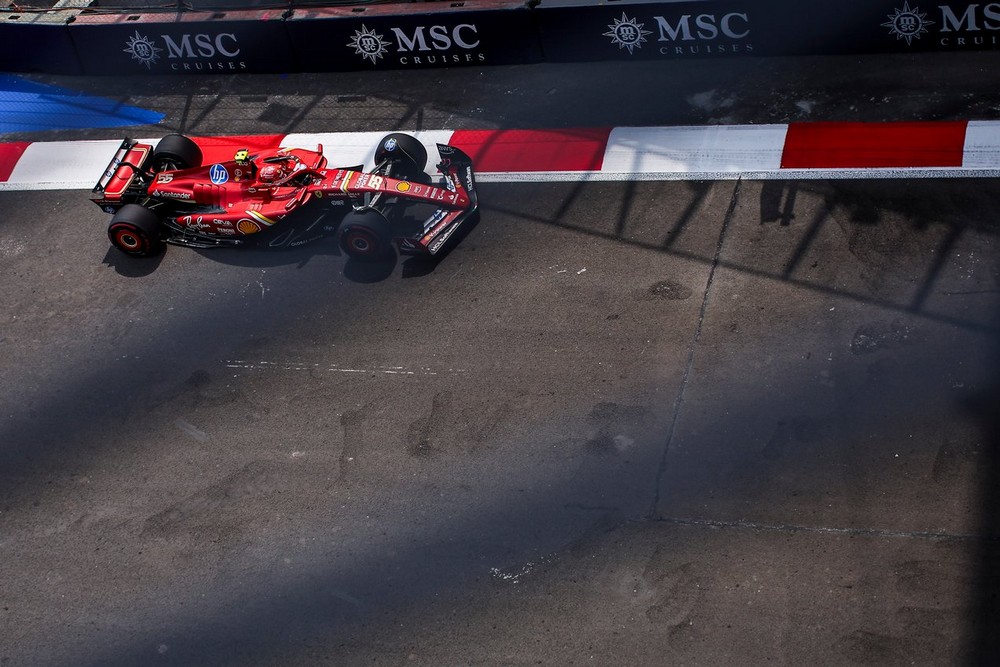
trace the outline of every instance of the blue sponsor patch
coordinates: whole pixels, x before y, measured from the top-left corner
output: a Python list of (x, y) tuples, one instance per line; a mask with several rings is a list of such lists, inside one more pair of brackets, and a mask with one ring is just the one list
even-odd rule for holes
[(213, 164), (209, 171), (211, 182), (217, 185), (221, 185), (229, 181), (229, 174), (226, 168), (221, 164)]
[(384, 148), (387, 152), (391, 152), (395, 150), (397, 146), (397, 140), (394, 138), (388, 138), (384, 143)]

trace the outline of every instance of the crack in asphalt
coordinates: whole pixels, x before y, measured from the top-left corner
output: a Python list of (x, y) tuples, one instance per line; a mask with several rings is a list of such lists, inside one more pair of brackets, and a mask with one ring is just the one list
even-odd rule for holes
[(652, 521), (677, 525), (716, 528), (730, 528), (745, 529), (761, 532), (811, 533), (888, 538), (897, 538), (947, 541), (1000, 542), (1000, 535), (982, 535), (925, 531), (908, 531), (872, 528), (860, 528), (798, 525), (794, 524), (770, 524), (744, 520), (723, 521), (710, 519), (676, 518), (660, 517)]
[(741, 178), (736, 181), (720, 232), (708, 277), (695, 331), (688, 349), (687, 359), (679, 390), (674, 405), (667, 436), (656, 475), (652, 501), (646, 516), (650, 520), (655, 519), (660, 498), (660, 489), (667, 465), (667, 457), (675, 435), (679, 415), (682, 408), (693, 365), (694, 355), (701, 337), (705, 316), (710, 298), (716, 270), (720, 263), (720, 259), (726, 236), (734, 215), (738, 201), (742, 183)]

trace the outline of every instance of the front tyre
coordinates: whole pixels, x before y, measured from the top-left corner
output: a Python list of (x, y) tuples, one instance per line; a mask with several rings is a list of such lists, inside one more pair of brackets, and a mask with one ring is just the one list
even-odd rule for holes
[(126, 204), (112, 217), (108, 229), (108, 235), (112, 245), (125, 254), (137, 257), (147, 257), (158, 253), (163, 247), (161, 222), (154, 212), (142, 206), (135, 204)]
[(392, 177), (417, 182), (430, 182), (430, 177), (424, 172), (427, 162), (427, 152), (424, 146), (413, 136), (402, 133), (392, 133), (383, 137), (376, 149), (374, 158), (376, 166), (386, 160), (393, 162)]
[(349, 213), (343, 220), (340, 237), (340, 247), (345, 254), (352, 258), (364, 261), (377, 261), (390, 258), (393, 254), (389, 227), (389, 223), (381, 213), (373, 210)]

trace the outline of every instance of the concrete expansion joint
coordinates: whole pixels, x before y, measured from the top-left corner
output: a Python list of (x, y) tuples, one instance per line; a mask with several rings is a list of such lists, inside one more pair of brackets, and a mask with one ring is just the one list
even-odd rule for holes
[(667, 459), (675, 434), (680, 412), (683, 406), (685, 396), (693, 366), (694, 355), (701, 338), (704, 321), (710, 299), (713, 282), (721, 257), (727, 233), (735, 213), (742, 185), (742, 178), (738, 178), (735, 183), (721, 229), (710, 268), (695, 330), (688, 348), (687, 360), (677, 396), (675, 400), (668, 434), (663, 450), (656, 477), (652, 502), (647, 513), (647, 518), (655, 518), (659, 501), (660, 490), (667, 465)]
[(926, 531), (902, 531), (886, 529), (819, 526), (810, 526), (794, 524), (772, 524), (743, 520), (734, 520), (728, 521), (707, 519), (667, 517), (659, 516), (648, 519), (653, 522), (685, 526), (710, 528), (715, 529), (724, 528), (741, 529), (764, 533), (772, 532), (826, 534), (893, 539), (912, 539), (936, 541), (959, 541), (989, 543), (1000, 543), (1000, 535), (983, 535)]

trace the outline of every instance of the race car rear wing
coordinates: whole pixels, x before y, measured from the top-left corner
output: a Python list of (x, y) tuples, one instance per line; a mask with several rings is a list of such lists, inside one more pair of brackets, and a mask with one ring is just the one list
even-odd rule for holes
[(134, 180), (136, 173), (141, 172), (142, 166), (152, 148), (151, 146), (126, 138), (112, 157), (107, 167), (92, 190), (91, 199), (100, 205), (109, 201), (117, 201)]

